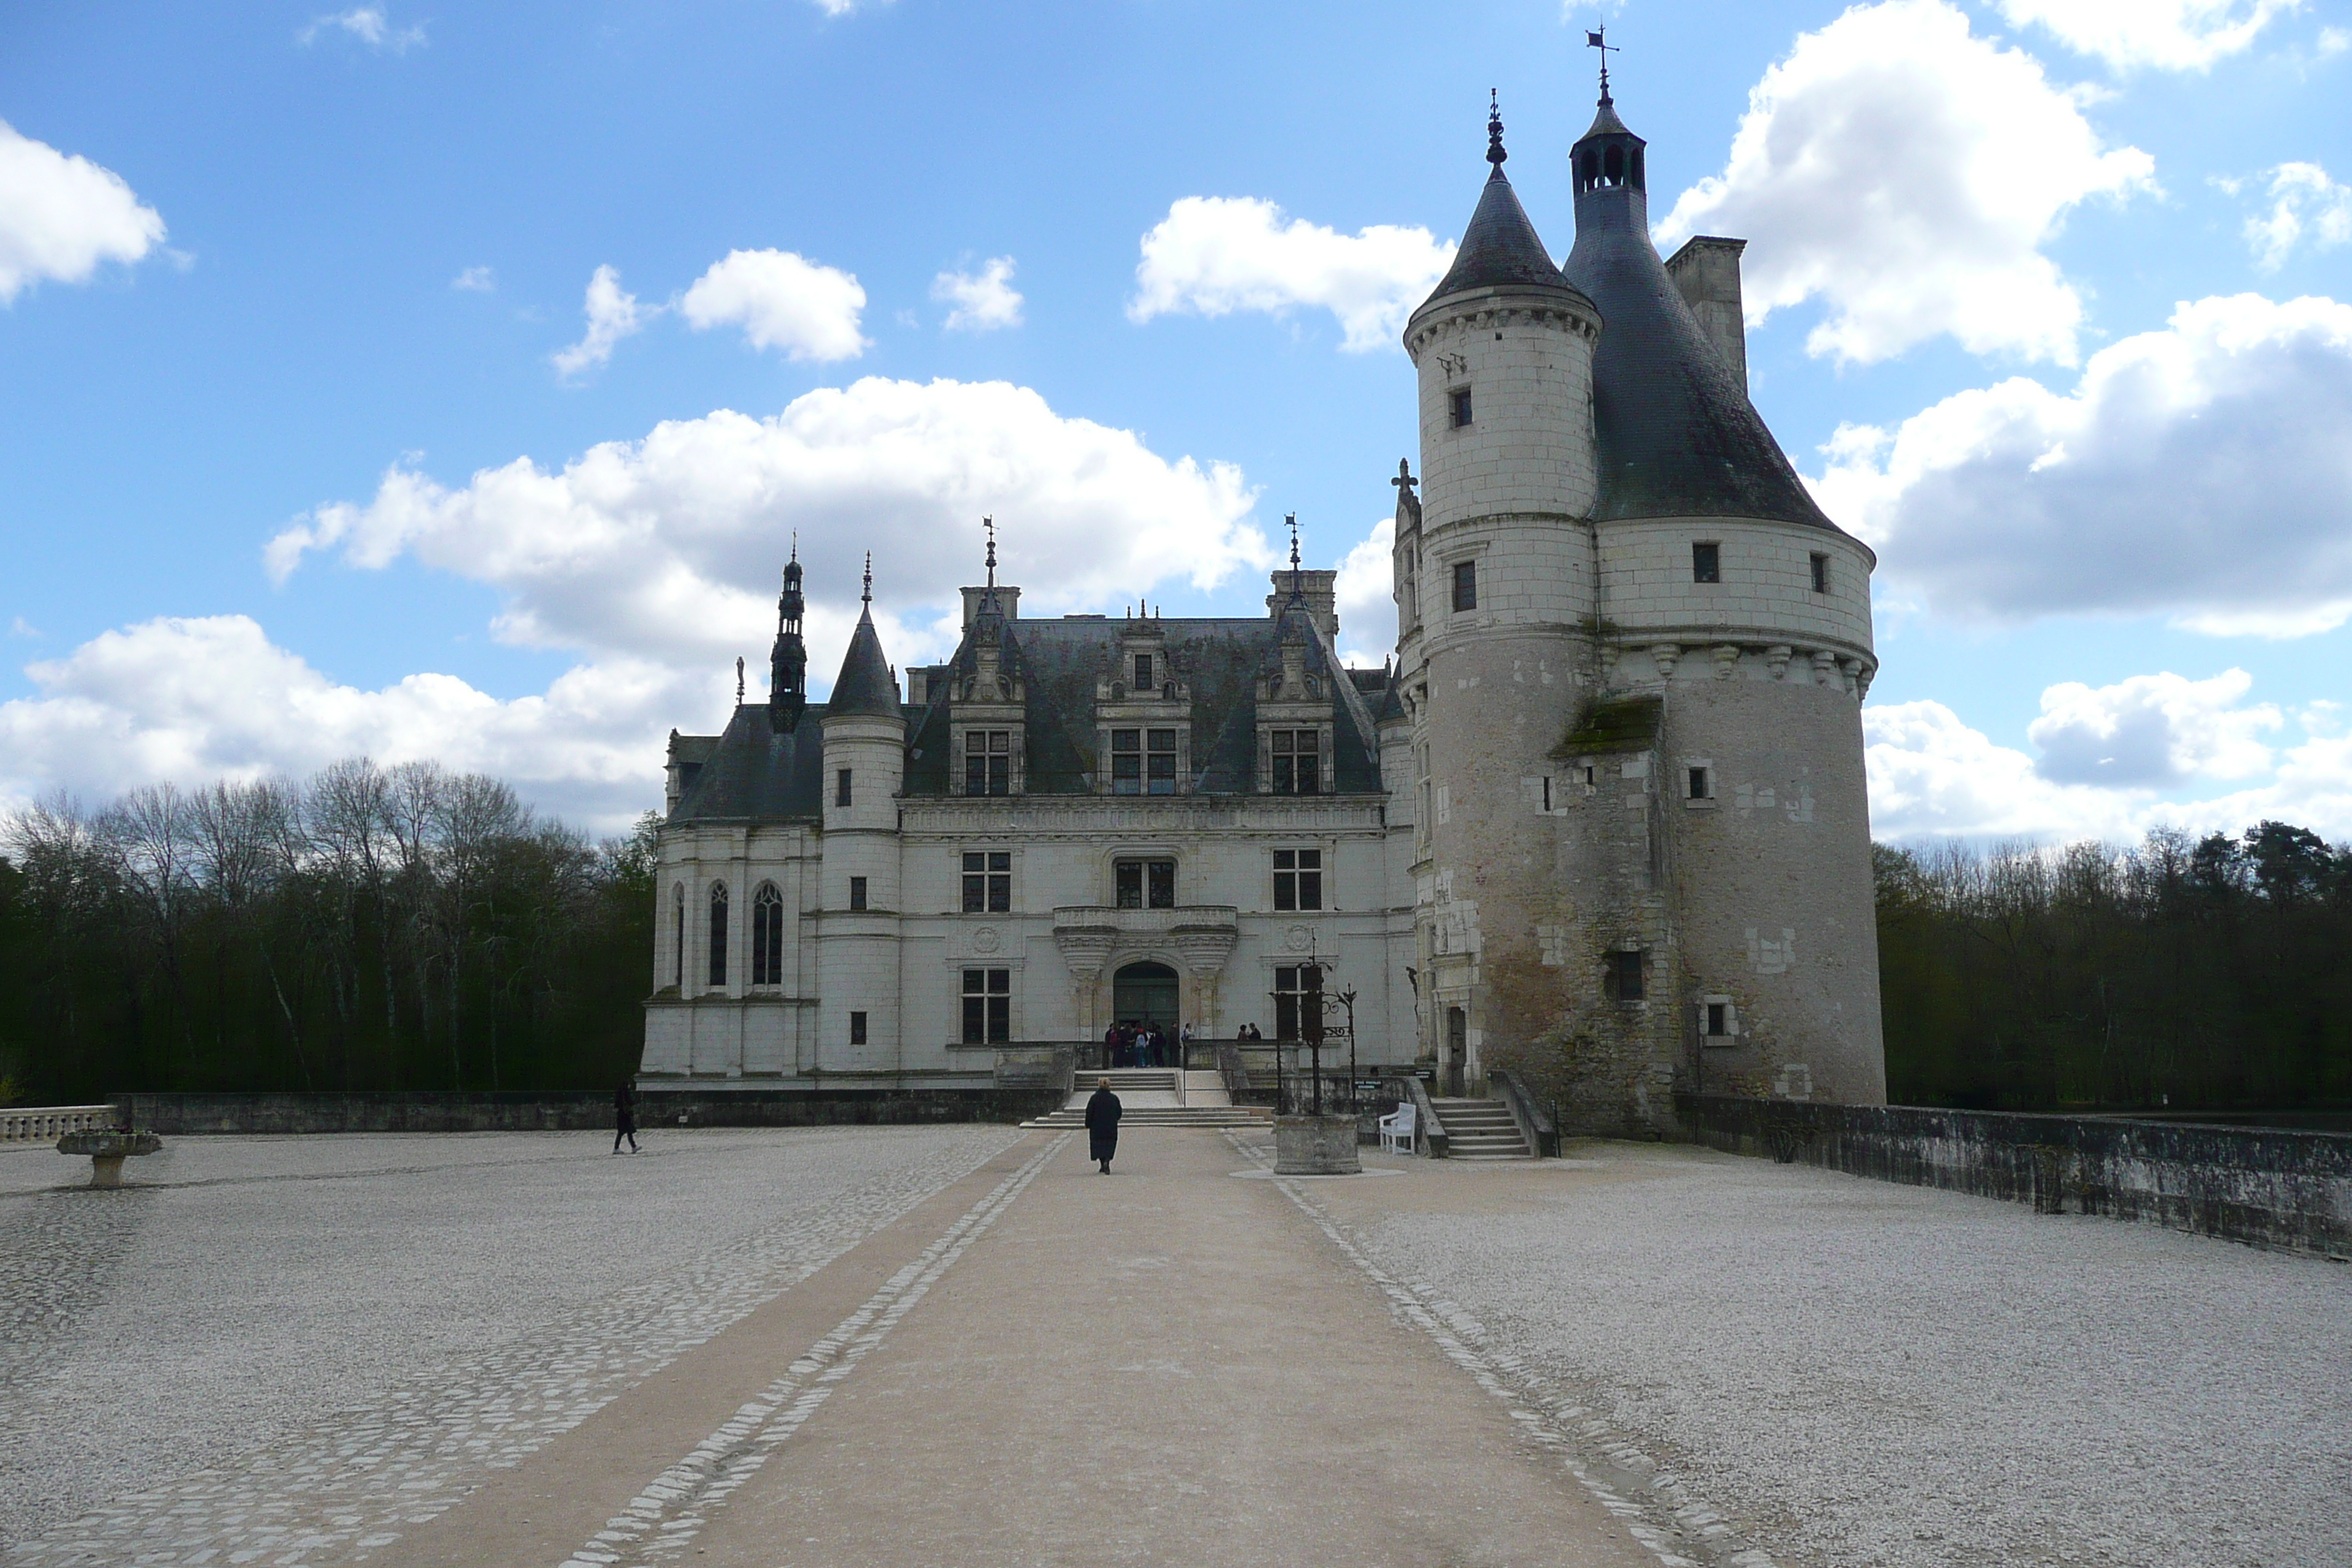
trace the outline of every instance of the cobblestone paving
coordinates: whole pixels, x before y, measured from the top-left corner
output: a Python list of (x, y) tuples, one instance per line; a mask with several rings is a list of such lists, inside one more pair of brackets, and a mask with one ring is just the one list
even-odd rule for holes
[(1008, 1145), (1013, 1129), (960, 1127), (656, 1134), (648, 1156), (612, 1158), (596, 1134), (181, 1141), (137, 1172), (150, 1184), (113, 1194), (31, 1190), (18, 1159), (0, 1169), (0, 1535), (11, 1564), (301, 1563), (354, 1559), (456, 1503), (488, 1469), (509, 1467)]

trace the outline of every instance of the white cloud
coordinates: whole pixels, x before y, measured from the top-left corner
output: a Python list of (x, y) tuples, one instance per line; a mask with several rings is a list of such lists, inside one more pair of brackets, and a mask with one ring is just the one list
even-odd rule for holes
[(2338, 26), (2323, 27), (2318, 37), (2316, 50), (2319, 58), (2326, 58), (2352, 49), (2352, 28)]
[(2320, 164), (2293, 161), (2271, 170), (2269, 192), (2273, 204), (2269, 214), (2249, 216), (2244, 225), (2245, 237), (2263, 271), (2276, 271), (2289, 258), (2298, 244), (2308, 237), (2315, 250), (2352, 242), (2352, 188), (2332, 181)]
[(21, 616), (16, 616), (12, 618), (10, 632), (11, 637), (32, 638), (40, 638), (43, 634)]
[(411, 47), (422, 47), (427, 40), (423, 24), (400, 29), (392, 26), (383, 5), (362, 5), (346, 12), (320, 16), (296, 34), (298, 42), (308, 47), (328, 29), (339, 29), (379, 53), (404, 54)]
[(2095, 196), (2122, 197), (2152, 185), (2153, 160), (2137, 148), (2107, 149), (2080, 110), (2080, 95), (2052, 84), (2032, 57), (1971, 35), (1967, 16), (1945, 0), (1895, 0), (1850, 9), (1821, 30), (1805, 34), (1755, 87), (1723, 172), (1685, 190), (1658, 230), (1662, 247), (1705, 231), (1748, 237), (1744, 288), (1750, 324), (1815, 297), (1829, 311), (1807, 340), (1809, 352), (1847, 362), (1879, 362), (1938, 334), (1949, 334), (1970, 352), (2074, 363), (2082, 298), (2043, 250), (2073, 207)]
[(1396, 344), (1408, 315), (1443, 278), (1456, 250), (1453, 241), (1439, 242), (1423, 227), (1370, 226), (1352, 237), (1299, 219), (1284, 224), (1281, 207), (1255, 198), (1185, 197), (1173, 202), (1167, 216), (1142, 237), (1135, 298), (1127, 308), (1130, 320), (1142, 323), (1162, 314), (1192, 312), (1212, 317), (1251, 310), (1280, 316), (1297, 307), (1328, 309), (1344, 328), (1344, 349), (1360, 353)]
[(1393, 596), (1393, 514), (1378, 521), (1364, 540), (1352, 547), (1339, 564), (1334, 589), (1343, 656), (1349, 664), (1370, 667), (1394, 652), (1397, 630), (1396, 606)]
[(643, 308), (635, 296), (621, 289), (616, 269), (609, 265), (599, 265), (585, 289), (583, 308), (587, 328), (582, 341), (551, 355), (551, 362), (562, 376), (571, 377), (586, 369), (608, 363), (616, 342), (634, 334), (661, 312), (661, 307)]
[(2057, 783), (2159, 787), (2178, 785), (2198, 776), (2233, 779), (2256, 776), (2271, 769), (2273, 752), (2256, 736), (2282, 726), (2283, 717), (2274, 705), (2240, 706), (2253, 682), (2245, 670), (2234, 668), (2200, 682), (2168, 672), (2133, 678), (2099, 689), (2074, 681), (2052, 686), (2042, 693), (2042, 715), (2028, 727), (2029, 739), (2043, 752), (2036, 771)]
[(85, 281), (103, 261), (135, 263), (163, 239), (165, 226), (156, 210), (142, 205), (121, 177), (79, 155), (67, 155), (0, 121), (0, 305), (9, 305), (23, 289), (45, 279), (71, 284)]
[(466, 268), (451, 280), (450, 288), (457, 290), (489, 292), (495, 290), (496, 283), (494, 269), (488, 266), (473, 266)]
[(663, 739), (671, 726), (706, 724), (724, 715), (732, 669), (677, 670), (643, 660), (608, 659), (570, 669), (541, 694), (501, 701), (449, 675), (418, 673), (377, 691), (339, 685), (267, 637), (260, 625), (243, 616), (152, 620), (93, 638), (65, 658), (27, 667), (40, 695), (0, 704), (0, 805), (64, 787), (100, 796), (143, 784), (306, 773), (342, 756), (367, 754), (384, 763), (423, 759), (493, 773), (516, 784), (535, 800), (611, 831), (658, 799)]
[[(829, 17), (846, 16), (857, 10), (869, 0), (811, 0), (814, 5)], [(890, 0), (870, 0), (872, 4), (887, 5)]]
[(859, 317), (867, 297), (853, 274), (809, 261), (791, 251), (734, 250), (706, 271), (686, 292), (679, 308), (697, 331), (721, 324), (739, 324), (754, 348), (782, 348), (794, 361), (833, 362), (858, 357), (869, 344), (859, 333)]
[(2096, 57), (2118, 71), (2140, 68), (2204, 71), (2221, 58), (2245, 50), (2271, 20), (2298, 9), (2301, 0), (1999, 0), (2000, 12), (2012, 26), (2040, 26), (2077, 54)]
[(1010, 256), (988, 259), (978, 273), (942, 271), (934, 279), (929, 294), (933, 300), (952, 306), (944, 322), (945, 330), (982, 331), (1022, 325), (1023, 296), (1010, 286), (1015, 264)]
[[(902, 609), (954, 605), (958, 584), (974, 579), (982, 514), (998, 518), (1007, 579), (1023, 583), (1025, 609), (1080, 608), (1178, 576), (1207, 588), (1242, 565), (1271, 563), (1263, 538), (1248, 521), (1254, 497), (1235, 468), (1158, 457), (1132, 433), (1057, 415), (1036, 392), (1002, 383), (908, 382), (866, 378), (846, 388), (812, 391), (765, 420), (726, 410), (656, 426), (643, 441), (603, 444), (552, 473), (521, 458), (451, 489), (406, 466), (389, 470), (372, 501), (323, 506), (270, 542), (265, 563), (281, 583), (310, 550), (337, 549), (349, 565), (377, 569), (404, 555), (505, 592), (498, 632), (510, 641), (685, 664), (763, 651), (772, 635), (777, 574), (796, 530), (813, 605), (812, 669), (829, 676), (824, 646), (846, 646), (862, 552), (874, 550), (880, 595)], [(897, 634), (888, 650), (899, 661), (939, 651), (937, 630)]]
[(2352, 306), (2316, 297), (2279, 302), (2242, 294), (2180, 304), (2165, 329), (2123, 340), (2092, 357), (2073, 392), (2062, 395), (2023, 377), (1956, 395), (1907, 419), (1896, 432), (1849, 426), (1828, 447), (1829, 469), (1814, 488), (1830, 514), (1880, 546), (1883, 573), (1937, 610), (1996, 621), (2079, 612), (2168, 613), (2187, 627), (2217, 634), (2307, 635), (2352, 619)]

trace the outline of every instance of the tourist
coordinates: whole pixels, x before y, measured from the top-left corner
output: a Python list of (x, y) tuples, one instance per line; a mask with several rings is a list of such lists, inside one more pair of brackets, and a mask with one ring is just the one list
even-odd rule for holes
[(1105, 1054), (1102, 1066), (1107, 1069), (1118, 1067), (1121, 1043), (1119, 1026), (1116, 1023), (1106, 1029), (1103, 1040)]
[(1085, 1122), (1089, 1131), (1091, 1157), (1098, 1163), (1100, 1173), (1108, 1173), (1118, 1141), (1118, 1125), (1122, 1114), (1121, 1102), (1112, 1091), (1109, 1078), (1104, 1077), (1098, 1080), (1098, 1088), (1088, 1102), (1085, 1113)]
[(635, 1135), (634, 1089), (631, 1080), (624, 1079), (615, 1093), (616, 1131), (613, 1152), (620, 1153), (622, 1141), (626, 1138), (631, 1153), (639, 1152)]

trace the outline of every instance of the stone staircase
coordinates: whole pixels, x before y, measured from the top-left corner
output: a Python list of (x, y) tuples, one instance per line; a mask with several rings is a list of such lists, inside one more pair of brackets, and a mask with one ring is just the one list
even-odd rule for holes
[(1140, 1127), (1271, 1128), (1273, 1112), (1269, 1108), (1233, 1106), (1215, 1072), (1188, 1072), (1183, 1093), (1179, 1097), (1176, 1068), (1129, 1068), (1079, 1073), (1074, 1092), (1065, 1106), (1046, 1116), (1023, 1124), (1027, 1127), (1061, 1130), (1084, 1127), (1084, 1110), (1099, 1079), (1108, 1078), (1122, 1103), (1121, 1131)]
[(1499, 1100), (1432, 1099), (1431, 1105), (1449, 1138), (1451, 1157), (1466, 1160), (1496, 1160), (1533, 1158), (1507, 1107)]

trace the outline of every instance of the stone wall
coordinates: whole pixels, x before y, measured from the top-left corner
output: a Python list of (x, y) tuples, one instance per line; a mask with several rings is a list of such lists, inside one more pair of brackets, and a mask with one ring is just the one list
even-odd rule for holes
[[(610, 1130), (615, 1125), (612, 1095), (600, 1092), (388, 1092), (129, 1094), (116, 1098), (139, 1129), (166, 1134), (406, 1132)], [(974, 1121), (1019, 1121), (1057, 1106), (1061, 1099), (1019, 1084), (1001, 1089), (640, 1090), (637, 1115), (641, 1129), (688, 1126), (784, 1126)]]
[(1683, 1135), (1727, 1152), (1797, 1161), (1873, 1179), (1939, 1187), (2035, 1205), (2043, 1213), (2100, 1214), (2258, 1245), (2352, 1259), (2352, 1134), (2099, 1118), (1808, 1103), (1683, 1093), (1675, 1101)]

